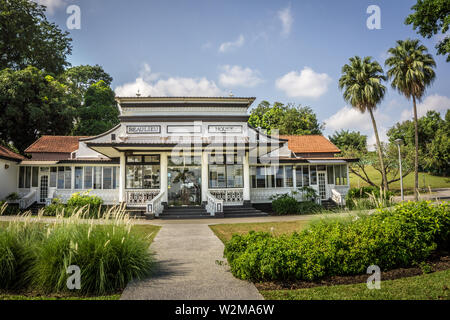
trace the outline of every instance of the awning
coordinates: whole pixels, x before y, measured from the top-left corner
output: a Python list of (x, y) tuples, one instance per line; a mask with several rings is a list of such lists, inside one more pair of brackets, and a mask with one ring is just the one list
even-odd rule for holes
[(39, 161), (25, 160), (21, 162), (20, 165), (53, 165), (58, 164), (58, 161)]
[(323, 159), (324, 160), (306, 160), (310, 163), (315, 164), (328, 164), (332, 163), (333, 164), (343, 164), (347, 163), (347, 161), (340, 159), (331, 159), (327, 160)]

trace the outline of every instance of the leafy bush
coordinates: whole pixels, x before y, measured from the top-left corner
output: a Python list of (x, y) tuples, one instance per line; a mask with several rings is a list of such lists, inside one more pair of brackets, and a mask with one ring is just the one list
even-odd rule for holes
[(358, 188), (351, 188), (348, 192), (346, 196), (346, 203), (348, 208), (352, 210), (362, 210), (378, 208), (384, 207), (391, 206), (393, 203), (392, 199), (393, 193), (389, 191), (382, 191), (378, 188), (373, 186), (365, 186)]
[(76, 212), (82, 209), (82, 217), (93, 218), (100, 218), (107, 212), (109, 208), (103, 205), (103, 200), (99, 197), (95, 195), (89, 195), (90, 190), (85, 192), (72, 194), (67, 203), (68, 204), (63, 204), (60, 199), (56, 198), (52, 199), (52, 203), (44, 208), (44, 216), (51, 216), (62, 215), (68, 217), (72, 216)]
[(276, 215), (302, 214), (308, 214), (319, 213), (323, 211), (323, 207), (320, 205), (312, 201), (303, 201), (299, 202), (292, 196), (288, 194), (284, 194), (280, 195), (277, 195), (276, 199), (272, 201), (272, 208)]
[(16, 200), (19, 200), (20, 198), (19, 194), (16, 192), (14, 192), (10, 194), (4, 199), (14, 201)]
[(99, 197), (95, 195), (89, 195), (90, 190), (85, 192), (80, 192), (72, 194), (70, 198), (67, 202), (67, 206), (74, 208), (80, 208), (85, 206), (89, 206), (92, 211), (95, 211), (99, 209), (103, 203), (103, 200)]
[[(7, 228), (0, 229), (0, 289), (26, 289), (37, 290), (41, 292), (57, 292), (68, 291), (66, 284), (68, 276), (66, 269), (70, 265), (76, 265), (80, 267), (81, 273), (81, 289), (75, 293), (90, 294), (105, 294), (114, 292), (125, 287), (127, 283), (133, 279), (138, 279), (148, 275), (152, 267), (152, 257), (148, 250), (149, 242), (143, 235), (132, 230), (129, 218), (124, 213), (122, 207), (109, 209), (104, 218), (104, 223), (94, 224), (94, 219), (89, 223), (81, 220), (81, 210), (77, 211), (70, 219), (64, 219), (60, 215), (53, 224), (36, 223), (40, 217), (34, 219), (33, 223), (16, 221), (11, 222)], [(110, 216), (114, 216), (115, 220), (109, 220)]]
[(363, 216), (345, 219), (322, 220), (312, 224), (308, 229), (298, 234), (286, 235), (275, 237), (268, 233), (251, 233), (247, 235), (234, 235), (226, 245), (224, 253), (230, 264), (232, 273), (238, 278), (256, 280), (276, 280), (291, 279), (312, 280), (326, 276), (356, 274), (364, 273), (368, 266), (374, 264), (385, 270), (397, 267), (406, 267), (424, 260), (436, 249), (447, 247), (450, 240), (450, 216), (448, 203), (433, 205), (427, 202), (415, 203), (398, 204), (392, 211), (382, 210), (371, 216)]

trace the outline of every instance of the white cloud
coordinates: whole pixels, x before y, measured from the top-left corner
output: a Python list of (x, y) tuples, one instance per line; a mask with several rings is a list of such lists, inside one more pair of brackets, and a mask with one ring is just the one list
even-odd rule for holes
[(285, 8), (278, 11), (278, 18), (280, 19), (282, 26), (282, 30), (281, 34), (286, 37), (290, 34), (291, 29), (293, 22), (293, 17), (291, 11), (290, 4), (289, 6)]
[(276, 80), (276, 87), (282, 90), (290, 97), (302, 97), (317, 98), (326, 93), (328, 86), (332, 79), (325, 73), (317, 73), (308, 67), (304, 67), (301, 72), (293, 71), (290, 72), (281, 77)]
[[(417, 109), (418, 117), (421, 117), (425, 115), (427, 111), (434, 110), (438, 112), (444, 111), (450, 108), (450, 98), (445, 96), (441, 96), (437, 94), (426, 96), (422, 103), (417, 103)], [(411, 108), (403, 110), (401, 114), (401, 121), (410, 120), (413, 118), (412, 101), (411, 104)]]
[(58, 9), (64, 5), (65, 5), (65, 0), (32, 0), (35, 2), (41, 5), (43, 5), (47, 7), (47, 12), (51, 15), (53, 15), (57, 9)]
[(219, 76), (219, 81), (222, 86), (230, 88), (233, 87), (255, 87), (263, 81), (260, 76), (259, 72), (248, 67), (245, 68), (237, 65), (233, 66), (227, 65), (221, 66), (222, 72)]
[(224, 95), (224, 92), (218, 88), (214, 81), (210, 81), (204, 77), (198, 78), (170, 77), (166, 79), (161, 79), (161, 75), (152, 73), (149, 64), (143, 64), (143, 70), (140, 71), (139, 76), (134, 82), (127, 83), (121, 86), (118, 86), (115, 90), (116, 96), (135, 96), (139, 89), (139, 91), (142, 96), (217, 96)]
[(223, 53), (240, 47), (244, 45), (245, 41), (245, 39), (242, 33), (236, 41), (226, 42), (221, 44), (219, 48), (219, 52)]

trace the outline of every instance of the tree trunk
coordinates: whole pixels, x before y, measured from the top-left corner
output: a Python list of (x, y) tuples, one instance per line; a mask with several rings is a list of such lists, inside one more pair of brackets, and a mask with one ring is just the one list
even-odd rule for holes
[(418, 129), (418, 123), (417, 114), (416, 99), (414, 95), (413, 96), (413, 103), (414, 119), (415, 139), (415, 149), (414, 170), (414, 197), (415, 201), (418, 201), (418, 190), (419, 186), (418, 175), (418, 156), (419, 150)]
[(384, 190), (388, 190), (388, 187), (384, 162), (383, 158), (381, 145), (378, 133), (376, 122), (374, 118), (373, 112), (371, 108), (368, 108), (371, 117), (372, 123), (374, 130), (376, 141), (378, 154), (381, 168), (382, 180), (382, 185)]

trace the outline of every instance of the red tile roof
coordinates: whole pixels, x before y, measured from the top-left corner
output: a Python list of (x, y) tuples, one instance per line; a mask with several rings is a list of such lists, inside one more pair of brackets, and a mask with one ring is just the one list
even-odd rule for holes
[(321, 135), (279, 135), (280, 138), (288, 140), (288, 146), (291, 151), (295, 153), (338, 153), (342, 151), (339, 149), (325, 137)]
[(26, 158), (21, 155), (14, 152), (8, 148), (0, 145), (0, 158), (17, 161), (23, 160)]
[(25, 150), (26, 153), (70, 153), (77, 150), (79, 147), (79, 139), (84, 138), (88, 138), (88, 136), (43, 136), (36, 141)]

